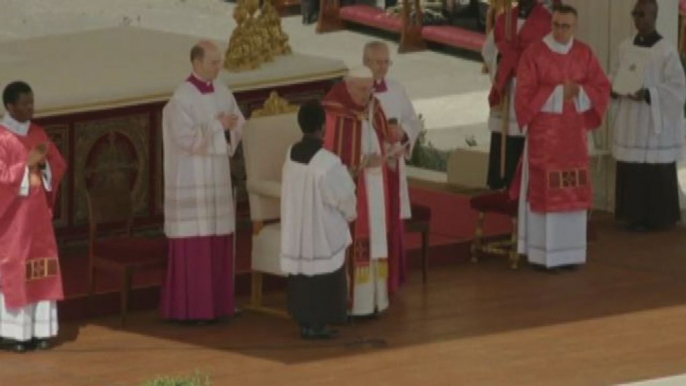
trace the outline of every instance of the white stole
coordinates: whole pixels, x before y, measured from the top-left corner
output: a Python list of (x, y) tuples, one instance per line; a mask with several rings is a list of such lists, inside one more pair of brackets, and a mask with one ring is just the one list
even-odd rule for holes
[[(370, 236), (370, 258), (374, 260), (388, 257), (385, 192), (382, 166), (381, 167), (367, 168), (363, 170), (367, 192), (367, 202)], [(381, 147), (373, 126), (373, 114), (374, 108), (373, 102), (368, 106), (367, 116), (367, 120), (362, 123), (362, 152), (362, 156), (374, 154), (382, 155)]]

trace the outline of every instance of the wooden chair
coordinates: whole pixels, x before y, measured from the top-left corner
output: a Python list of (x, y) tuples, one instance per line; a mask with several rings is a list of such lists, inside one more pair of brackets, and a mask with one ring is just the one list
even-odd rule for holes
[(421, 233), (421, 242), (422, 274), (423, 283), (427, 282), (428, 259), (429, 255), (429, 239), (431, 215), (431, 209), (425, 206), (416, 204), (412, 204), (412, 218), (407, 220), (406, 221), (406, 227), (409, 232)]
[[(478, 212), (478, 219), (474, 239), (471, 246), (472, 261), (477, 262), (482, 253), (508, 256), (510, 263), (512, 269), (517, 269), (519, 262), (519, 255), (517, 252), (517, 220), (518, 202), (511, 199), (507, 191), (488, 192), (474, 197), (470, 199), (470, 206)], [(504, 215), (510, 217), (512, 224), (512, 231), (508, 238), (504, 240), (485, 241), (483, 232), (486, 215), (490, 213)]]
[[(113, 188), (109, 187), (87, 190), (87, 201), (89, 216), (89, 303), (94, 295), (96, 284), (95, 276), (97, 270), (113, 272), (120, 275), (122, 284), (121, 293), (121, 324), (125, 327), (128, 308), (129, 297), (132, 287), (133, 276), (135, 272), (140, 270), (164, 267), (167, 260), (168, 242), (164, 237), (155, 239), (132, 236), (133, 216), (133, 204), (130, 190), (126, 188)], [(98, 229), (105, 225), (116, 235), (105, 238), (98, 238)]]

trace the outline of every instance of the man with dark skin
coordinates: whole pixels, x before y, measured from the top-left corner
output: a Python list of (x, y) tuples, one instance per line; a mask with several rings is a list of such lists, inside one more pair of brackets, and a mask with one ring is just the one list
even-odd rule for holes
[(612, 93), (617, 110), (614, 126), (613, 155), (617, 161), (615, 211), (616, 220), (624, 222), (630, 230), (641, 231), (665, 228), (673, 225), (680, 220), (679, 192), (676, 163), (681, 159), (684, 151), (683, 108), (686, 98), (686, 80), (676, 47), (663, 39), (656, 29), (658, 6), (655, 0), (638, 0), (631, 14), (638, 34), (621, 44), (618, 53), (619, 71), (638, 67), (637, 63), (642, 62), (643, 73), (635, 76), (642, 76), (642, 87), (634, 92)]
[(16, 353), (32, 349), (46, 349), (50, 347), (49, 339), (57, 335), (58, 327), (56, 301), (63, 299), (63, 294), (57, 247), (52, 222), (52, 209), (60, 182), (66, 169), (66, 164), (55, 145), (49, 139), (44, 129), (31, 121), (34, 113), (34, 97), (30, 85), (18, 80), (7, 85), (3, 92), (3, 103), (7, 112), (0, 122), (0, 246), (0, 337), (11, 342), (11, 347)]

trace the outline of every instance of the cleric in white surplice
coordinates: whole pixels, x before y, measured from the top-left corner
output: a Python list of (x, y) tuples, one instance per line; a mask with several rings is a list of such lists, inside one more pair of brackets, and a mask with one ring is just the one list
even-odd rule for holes
[(626, 222), (629, 227), (635, 230), (643, 230), (663, 228), (675, 224), (680, 218), (679, 193), (676, 163), (682, 158), (684, 150), (684, 104), (686, 100), (686, 79), (679, 55), (675, 47), (663, 38), (655, 29), (658, 7), (655, 0), (639, 0), (631, 11), (638, 34), (622, 43), (619, 49), (619, 65), (631, 66), (630, 58), (647, 57), (643, 75), (643, 87), (633, 95), (620, 96), (614, 93), (615, 107), (613, 154), (617, 161), (615, 214), (618, 219)]
[(298, 113), (298, 122), (304, 134), (302, 140), (290, 147), (283, 167), (281, 201), (281, 269), (288, 274), (288, 311), (300, 325), (302, 337), (306, 339), (322, 339), (335, 337), (336, 332), (328, 328), (328, 324), (339, 324), (345, 322), (347, 315), (347, 278), (344, 264), (348, 247), (352, 242), (349, 221), (353, 221), (357, 214), (357, 202), (355, 185), (347, 169), (338, 156), (323, 147), (325, 112), (318, 100), (303, 104)]
[(222, 55), (217, 46), (204, 40), (191, 49), (192, 74), (180, 85), (163, 111), (163, 138), (165, 198), (164, 203), (165, 233), (169, 240), (169, 259), (167, 277), (162, 291), (161, 312), (165, 319), (203, 322), (234, 315), (234, 248), (233, 243), (235, 223), (230, 163), (229, 157), (234, 154), (239, 144), (245, 120), (231, 92), (217, 77), (222, 67)]

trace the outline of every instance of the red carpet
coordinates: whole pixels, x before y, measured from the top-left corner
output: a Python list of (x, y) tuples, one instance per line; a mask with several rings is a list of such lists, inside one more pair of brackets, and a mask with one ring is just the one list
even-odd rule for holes
[[(477, 215), (469, 206), (469, 196), (413, 186), (411, 190), (412, 202), (432, 208), (430, 239), (430, 264), (439, 264), (456, 259), (467, 258), (469, 251), (468, 244), (474, 234)], [(121, 288), (121, 279), (109, 273), (99, 273), (96, 277), (96, 296), (89, 303), (86, 298), (88, 270), (87, 254), (85, 249), (62, 253), (61, 263), (66, 300), (60, 303), (60, 317), (64, 319), (76, 319), (119, 312), (119, 292)], [(159, 286), (165, 274), (161, 271), (139, 272), (133, 279), (134, 289), (130, 301), (130, 310), (142, 310), (156, 307), (159, 299)], [(249, 229), (238, 230), (236, 241), (237, 259), (237, 294), (241, 296), (249, 294), (250, 284), (250, 257), (252, 234)], [(486, 230), (487, 235), (503, 234), (509, 231), (510, 224), (509, 219), (498, 216), (487, 217)], [(415, 269), (419, 267), (419, 249), (421, 245), (419, 234), (407, 234), (407, 247), (410, 252), (411, 266)], [(273, 278), (264, 284), (269, 288), (283, 288), (283, 279)]]

